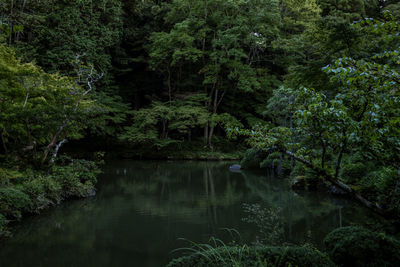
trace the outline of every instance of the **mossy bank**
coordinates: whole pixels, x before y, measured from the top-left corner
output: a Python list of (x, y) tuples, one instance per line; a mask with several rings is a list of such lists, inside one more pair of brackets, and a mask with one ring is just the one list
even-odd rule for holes
[(12, 169), (8, 166), (0, 166), (0, 238), (11, 235), (7, 225), (20, 220), (26, 215), (37, 214), (43, 210), (57, 204), (66, 199), (87, 197), (95, 195), (95, 185), (97, 182), (97, 176), (100, 172), (99, 167), (94, 162), (85, 160), (69, 160), (48, 167), (48, 168), (37, 170), (29, 168)]

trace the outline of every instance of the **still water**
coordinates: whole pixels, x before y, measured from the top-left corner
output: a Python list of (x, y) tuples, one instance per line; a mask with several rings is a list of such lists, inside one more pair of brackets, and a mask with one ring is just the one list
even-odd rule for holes
[(247, 172), (234, 173), (229, 171), (230, 162), (125, 161), (109, 162), (104, 168), (104, 172), (99, 179), (97, 196), (90, 199), (70, 201), (49, 210), (40, 215), (29, 218), (15, 227), (14, 237), (0, 245), (0, 267), (25, 266), (43, 267), (66, 266), (76, 267), (105, 266), (163, 266), (177, 253), (171, 253), (174, 249), (189, 246), (187, 242), (177, 239), (182, 238), (197, 242), (206, 242), (211, 235), (228, 241), (232, 240), (224, 228), (237, 229), (243, 242), (252, 243), (259, 232), (256, 226), (242, 220), (249, 215), (243, 210), (243, 204), (258, 204), (268, 208), (281, 209), (280, 216), (284, 226), (284, 238), (286, 242), (297, 244), (310, 242), (319, 248), (325, 235), (334, 228), (364, 222), (373, 215), (352, 201), (315, 192), (296, 193), (290, 189), (289, 180), (276, 177), (263, 171), (259, 173)]

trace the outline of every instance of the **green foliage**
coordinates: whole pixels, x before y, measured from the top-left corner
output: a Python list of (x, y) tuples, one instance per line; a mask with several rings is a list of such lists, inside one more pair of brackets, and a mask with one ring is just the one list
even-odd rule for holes
[(260, 165), (264, 160), (267, 156), (267, 153), (266, 153), (255, 148), (252, 148), (247, 150), (240, 164), (242, 169), (256, 169), (260, 168)]
[[(375, 203), (397, 212), (399, 205), (400, 177), (395, 173), (400, 167), (399, 49), (400, 42), (398, 18), (399, 5), (396, 1), (328, 0), (209, 0), (205, 1), (183, 0), (158, 1), (114, 0), (28, 1), (2, 1), (0, 10), (0, 160), (13, 158), (37, 169), (54, 162), (61, 145), (68, 140), (84, 139), (114, 145), (117, 137), (125, 147), (138, 149), (133, 153), (153, 155), (163, 158), (218, 158), (237, 157), (236, 148), (224, 138), (227, 131), (229, 135), (242, 134), (253, 148), (247, 152), (242, 162), (242, 168), (278, 167), (288, 171), (294, 158), (308, 166), (292, 174), (305, 178), (309, 185), (320, 183), (324, 178), (320, 174), (352, 184)], [(37, 211), (67, 196), (85, 196), (96, 182), (96, 167), (88, 162), (63, 163), (59, 160), (48, 174), (26, 175), (28, 171), (6, 168), (0, 170), (0, 185), (6, 188), (15, 186), (35, 201), (32, 210)], [(362, 161), (351, 157), (356, 153), (363, 154)], [(93, 83), (105, 74), (98, 85)], [(252, 126), (251, 131), (238, 129)], [(242, 138), (235, 138), (236, 143), (242, 143)]]
[(284, 234), (283, 223), (280, 216), (281, 210), (271, 208), (269, 209), (261, 207), (259, 204), (244, 204), (243, 207), (247, 215), (246, 217), (241, 220), (245, 221), (245, 222), (254, 224), (257, 226), (259, 235), (256, 238), (256, 245), (269, 245), (274, 246), (283, 244)]
[(293, 112), (293, 105), (295, 100), (298, 93), (294, 90), (282, 86), (278, 89), (274, 90), (272, 97), (268, 99), (268, 103), (266, 109), (263, 114), (271, 118), (275, 122), (290, 127), (290, 121), (292, 120)]
[(349, 227), (338, 228), (327, 235), (324, 241), (328, 254), (333, 261), (340, 266), (391, 266), (398, 266), (400, 263), (400, 258), (397, 252), (400, 250), (400, 242), (391, 237), (381, 234), (372, 232), (364, 228), (351, 226)]
[(290, 176), (292, 177), (303, 176), (306, 174), (306, 167), (302, 164), (295, 164), (295, 165), (292, 171), (291, 172)]
[[(205, 92), (209, 99), (206, 104), (207, 110), (217, 117), (221, 109), (237, 117), (248, 117), (249, 113), (257, 113), (250, 105), (243, 107), (234, 100), (246, 95), (264, 98), (263, 93), (271, 89), (263, 85), (280, 83), (270, 69), (259, 67), (259, 62), (265, 61), (272, 68), (273, 62), (263, 53), (272, 55), (271, 42), (278, 36), (279, 14), (278, 0), (248, 1), (224, 1), (220, 0), (206, 1), (187, 1), (175, 0), (168, 5), (169, 10), (166, 16), (166, 24), (167, 30), (152, 33), (149, 39), (148, 52), (150, 57), (149, 64), (152, 69), (162, 74), (164, 78), (163, 91), (167, 94), (170, 101), (176, 95), (183, 91), (188, 92)], [(246, 112), (238, 112), (234, 107), (239, 107)], [(206, 139), (212, 139), (209, 135)], [(213, 120), (209, 123), (213, 124)]]
[(314, 190), (318, 188), (320, 185), (322, 181), (321, 177), (314, 171), (308, 168), (307, 168), (305, 172), (304, 178), (308, 189)]
[(344, 180), (348, 182), (353, 183), (361, 179), (366, 175), (367, 171), (366, 167), (363, 163), (359, 162), (355, 162), (357, 163), (344, 164), (342, 168), (341, 175), (341, 176)]
[(71, 62), (77, 53), (85, 53), (88, 61), (94, 64), (97, 68), (108, 72), (111, 68), (111, 56), (108, 50), (113, 49), (121, 38), (122, 32), (122, 2), (117, 0), (86, 1), (75, 0), (71, 1), (27, 1), (24, 8), (16, 4), (14, 13), (21, 12), (20, 16), (26, 16), (23, 12), (28, 10), (33, 16), (24, 17), (20, 19), (24, 27), (24, 34), (19, 36), (19, 39), (15, 36), (16, 47), (25, 58), (26, 60), (30, 61), (34, 60), (47, 71), (51, 73), (55, 73), (60, 71), (65, 75), (73, 75), (74, 71), (71, 67)]
[[(341, 179), (354, 184), (362, 179), (370, 167), (376, 169), (377, 165), (399, 169), (399, 137), (398, 116), (400, 109), (400, 96), (397, 91), (400, 76), (398, 72), (399, 58), (399, 51), (392, 49), (400, 46), (398, 21), (387, 11), (381, 20), (369, 18), (350, 24), (344, 20), (343, 24), (350, 30), (363, 35), (373, 40), (373, 45), (369, 41), (357, 42), (357, 46), (363, 52), (350, 57), (352, 44), (348, 43), (348, 54), (337, 59), (321, 68), (330, 78), (316, 89), (302, 87), (297, 84), (298, 89), (292, 90), (282, 87), (274, 92), (266, 111), (266, 115), (271, 114), (275, 117), (273, 124), (260, 124), (249, 130), (232, 129), (234, 133), (246, 136), (251, 146), (262, 151), (277, 151), (291, 155), (310, 169), (305, 175), (309, 182), (318, 184), (321, 172), (332, 180)], [(387, 174), (385, 180), (393, 187), (385, 189), (398, 195), (398, 182)], [(343, 11), (349, 15), (347, 19), (353, 18), (356, 4), (352, 2), (350, 5), (344, 4)], [(348, 155), (362, 152), (363, 162), (353, 160)], [(380, 190), (377, 183), (374, 190), (377, 194)], [(397, 198), (392, 197), (392, 202), (397, 203)], [(340, 27), (339, 22), (333, 25)], [(331, 90), (329, 86), (337, 87)], [(296, 120), (292, 121), (294, 115)]]
[(33, 203), (32, 208), (29, 212), (34, 212), (38, 213), (39, 211), (48, 207), (52, 205), (57, 204), (61, 201), (61, 192), (62, 188), (52, 177), (48, 176), (39, 176), (41, 177), (34, 178), (27, 181), (22, 184), (22, 191), (29, 196)]
[[(16, 179), (11, 179), (6, 186), (0, 186), (0, 234), (9, 220), (14, 220), (19, 219), (25, 214), (39, 213), (44, 209), (60, 203), (63, 199), (74, 197), (85, 197), (93, 195), (94, 191), (94, 185), (97, 180), (97, 175), (101, 172), (94, 162), (83, 160), (75, 160), (63, 164), (60, 159), (57, 165), (52, 165), (50, 170), (46, 171), (35, 171), (27, 169), (20, 172), (23, 175)], [(10, 173), (9, 169), (4, 169), (6, 173)]]
[(397, 170), (391, 167), (381, 167), (381, 168), (374, 170), (370, 172), (361, 179), (357, 184), (360, 188), (360, 192), (369, 197), (377, 202), (382, 206), (386, 208), (395, 214), (398, 214), (400, 211), (400, 195), (398, 181), (399, 178)]
[(83, 197), (88, 196), (93, 189), (94, 185), (97, 181), (97, 176), (100, 172), (98, 168), (94, 162), (83, 160), (73, 160), (72, 162), (64, 166), (57, 166), (59, 165), (52, 166), (51, 173), (52, 178), (61, 186), (62, 190), (62, 198), (75, 197)]
[(8, 187), (2, 187), (0, 190), (0, 213), (8, 218), (17, 219), (21, 219), (22, 213), (27, 212), (31, 209), (32, 202), (28, 195), (20, 190), (14, 188)]
[(223, 246), (206, 250), (208, 249), (200, 247), (198, 252), (193, 252), (192, 255), (179, 258), (170, 262), (167, 266), (171, 267), (176, 266), (267, 266), (278, 267), (301, 266), (335, 266), (327, 256), (315, 249), (308, 247), (278, 247), (262, 246), (253, 248), (236, 246)]
[(97, 78), (96, 74), (93, 68), (82, 65), (78, 57), (76, 63), (79, 73), (77, 80), (67, 77), (63, 77), (57, 74), (52, 75), (45, 72), (31, 63), (21, 63), (12, 50), (0, 44), (0, 107), (2, 111), (0, 117), (0, 131), (2, 145), (6, 155), (9, 149), (18, 154), (23, 154), (34, 162), (38, 156), (36, 152), (45, 150), (41, 161), (46, 160), (47, 154), (62, 140), (82, 138), (84, 131), (89, 125), (88, 121), (96, 113), (91, 111), (97, 107), (95, 103), (89, 96), (92, 84)]
[(133, 121), (132, 125), (125, 128), (125, 132), (120, 137), (121, 140), (127, 141), (133, 144), (149, 144), (161, 148), (179, 142), (187, 137), (187, 141), (191, 141), (191, 135), (194, 130), (209, 124), (213, 127), (219, 125), (224, 128), (231, 127), (236, 127), (241, 125), (235, 118), (230, 115), (225, 113), (221, 114), (212, 114), (204, 107), (204, 103), (208, 98), (203, 94), (197, 94), (185, 98), (181, 100), (177, 100), (166, 103), (160, 102), (153, 102), (150, 108), (143, 109), (133, 112)]

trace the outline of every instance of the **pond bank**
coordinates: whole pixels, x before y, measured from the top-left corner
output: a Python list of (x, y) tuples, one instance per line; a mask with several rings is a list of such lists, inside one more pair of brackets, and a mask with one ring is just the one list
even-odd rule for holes
[(32, 266), (130, 266), (134, 264), (140, 266), (163, 266), (178, 255), (169, 252), (186, 244), (177, 238), (186, 238), (195, 242), (207, 242), (211, 235), (226, 241), (233, 240), (222, 228), (236, 229), (244, 243), (251, 244), (259, 234), (257, 226), (244, 220), (248, 215), (243, 208), (244, 204), (258, 204), (264, 207), (277, 210), (282, 224), (283, 241), (294, 244), (312, 243), (321, 248), (324, 237), (332, 230), (338, 227), (356, 224), (375, 225), (380, 219), (368, 210), (351, 201), (315, 192), (303, 192), (299, 195), (291, 189), (287, 179), (275, 178), (265, 172), (253, 172), (243, 171), (239, 173), (230, 172), (229, 167), (233, 162), (181, 161), (143, 161), (120, 160), (106, 163), (103, 168), (104, 173), (99, 176), (97, 195), (93, 198), (68, 202), (49, 210), (42, 215), (28, 218), (16, 227), (13, 238), (0, 246), (0, 266)]

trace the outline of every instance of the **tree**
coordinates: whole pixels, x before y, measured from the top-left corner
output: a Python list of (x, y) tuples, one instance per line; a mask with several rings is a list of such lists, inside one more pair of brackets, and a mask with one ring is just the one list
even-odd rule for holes
[(91, 111), (96, 105), (90, 98), (90, 93), (93, 89), (93, 83), (103, 75), (97, 74), (93, 68), (87, 68), (81, 65), (80, 57), (76, 57), (77, 79), (66, 77), (55, 74), (48, 74), (31, 63), (21, 63), (12, 50), (0, 44), (0, 107), (1, 113), (0, 134), (3, 149), (5, 153), (12, 152), (23, 156), (31, 152), (34, 159), (41, 155), (41, 164), (47, 161), (49, 152), (53, 152), (50, 162), (55, 158), (60, 147), (69, 139), (81, 138), (87, 126), (87, 122), (92, 115)]
[(176, 143), (185, 140), (192, 141), (192, 131), (209, 123), (214, 127), (221, 124), (224, 127), (237, 127), (241, 125), (237, 120), (228, 114), (213, 114), (209, 112), (203, 104), (207, 97), (203, 94), (194, 94), (183, 99), (175, 100), (165, 103), (157, 101), (153, 102), (151, 107), (142, 109), (133, 112), (133, 123), (124, 130), (126, 130), (120, 137), (120, 138), (133, 144), (145, 144), (154, 146), (158, 148), (164, 147), (172, 143)]
[[(263, 54), (270, 49), (271, 43), (276, 37), (278, 33), (279, 16), (278, 1), (273, 0), (229, 1), (214, 0), (210, 1), (188, 1), (176, 0), (171, 3), (170, 10), (166, 18), (166, 22), (171, 25), (171, 30), (153, 33), (150, 38), (151, 42), (149, 48), (152, 68), (161, 71), (164, 75), (169, 100), (184, 87), (186, 91), (202, 91), (207, 95), (209, 100), (205, 105), (212, 114), (216, 115), (225, 95), (238, 91), (250, 93), (260, 89), (260, 81), (266, 73), (256, 70), (265, 61), (270, 62)], [(214, 130), (211, 122), (204, 127), (204, 135), (206, 144), (210, 146)], [(176, 73), (176, 77), (171, 76)]]
[[(340, 171), (344, 156), (361, 150), (365, 158), (393, 168), (399, 169), (400, 135), (399, 128), (400, 100), (398, 90), (400, 83), (400, 75), (397, 70), (400, 63), (398, 50), (385, 50), (389, 47), (399, 47), (399, 26), (394, 17), (387, 13), (384, 21), (366, 19), (352, 25), (371, 38), (363, 46), (367, 56), (358, 60), (350, 57), (340, 58), (322, 69), (331, 76), (332, 82), (340, 85), (336, 94), (332, 98), (313, 89), (301, 88), (293, 105), (298, 119), (294, 130), (281, 126), (268, 125), (238, 132), (250, 137), (249, 142), (258, 148), (269, 151), (279, 151), (287, 154), (316, 172), (323, 178), (352, 194), (365, 205), (379, 212), (384, 212), (380, 205), (366, 199), (353, 189), (340, 180)], [(334, 159), (327, 163), (326, 157), (328, 153), (332, 155)], [(371, 50), (378, 47), (383, 50), (372, 54)], [(371, 45), (371, 41), (380, 44), (381, 46)], [(396, 190), (392, 191), (397, 194)]]

